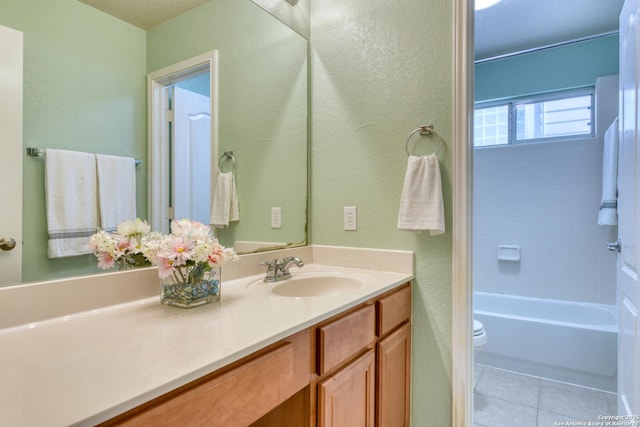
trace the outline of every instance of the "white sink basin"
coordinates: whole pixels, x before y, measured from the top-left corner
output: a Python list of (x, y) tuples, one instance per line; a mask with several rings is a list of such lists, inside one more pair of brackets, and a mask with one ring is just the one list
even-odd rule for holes
[(316, 274), (304, 274), (296, 275), (291, 278), (276, 285), (271, 289), (271, 293), (275, 295), (289, 297), (307, 297), (337, 295), (358, 289), (364, 285), (364, 279), (357, 277), (347, 276), (336, 274), (318, 273)]

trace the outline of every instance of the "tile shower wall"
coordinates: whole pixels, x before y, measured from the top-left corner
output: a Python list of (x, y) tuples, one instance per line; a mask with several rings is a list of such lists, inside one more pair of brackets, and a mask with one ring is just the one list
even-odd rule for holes
[[(523, 144), (511, 146), (480, 148), (474, 151), (474, 285), (476, 291), (504, 293), (526, 296), (596, 303), (615, 304), (616, 255), (606, 250), (606, 242), (616, 240), (617, 227), (596, 225), (601, 193), (602, 135), (615, 116), (610, 113), (616, 108), (604, 109), (601, 105), (615, 106), (618, 99), (605, 100), (601, 88), (597, 93), (598, 105), (598, 137), (571, 141)], [(498, 261), (497, 256), (498, 245), (520, 245), (521, 261)]]

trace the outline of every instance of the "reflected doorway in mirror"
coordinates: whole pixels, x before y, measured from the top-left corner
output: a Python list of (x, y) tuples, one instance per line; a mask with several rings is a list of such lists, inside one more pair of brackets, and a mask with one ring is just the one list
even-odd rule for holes
[[(151, 73), (148, 77), (150, 114), (149, 125), (150, 144), (149, 215), (152, 228), (166, 234), (172, 219), (191, 218), (208, 224), (211, 190), (214, 186), (215, 174), (211, 174), (211, 164), (215, 165), (218, 153), (218, 116), (217, 105), (218, 53), (214, 50)], [(208, 106), (206, 96), (199, 97), (183, 89), (200, 80), (204, 80), (209, 89)], [(192, 138), (193, 134), (199, 134), (197, 139)]]

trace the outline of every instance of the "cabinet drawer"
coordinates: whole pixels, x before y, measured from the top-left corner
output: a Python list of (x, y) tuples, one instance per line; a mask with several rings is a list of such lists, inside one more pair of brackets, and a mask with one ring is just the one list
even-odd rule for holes
[(377, 336), (382, 337), (399, 325), (404, 322), (410, 320), (411, 314), (411, 287), (407, 286), (377, 301), (378, 318), (377, 321)]
[(117, 424), (136, 426), (200, 426), (241, 427), (249, 425), (294, 393), (294, 344), (285, 341), (281, 346), (219, 376), (199, 384), (185, 391), (176, 394), (140, 413)]
[(375, 338), (375, 309), (373, 305), (368, 305), (343, 317), (323, 326), (318, 327), (317, 332), (317, 342), (318, 356), (317, 371), (318, 375), (322, 375), (340, 364), (373, 342)]

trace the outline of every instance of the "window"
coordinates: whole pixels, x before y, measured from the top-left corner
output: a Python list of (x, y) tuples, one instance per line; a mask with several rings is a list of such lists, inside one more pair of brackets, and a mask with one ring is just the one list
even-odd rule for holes
[(509, 105), (500, 105), (498, 106), (488, 107), (475, 109), (474, 116), (474, 144), (476, 147), (481, 146), (504, 145), (509, 143)]
[(593, 135), (593, 121), (594, 117), (593, 100), (593, 87), (576, 91), (565, 91), (512, 100), (500, 103), (478, 104), (474, 114), (474, 147), (501, 145), (535, 141), (572, 138)]

